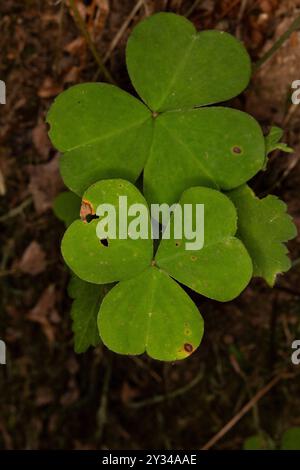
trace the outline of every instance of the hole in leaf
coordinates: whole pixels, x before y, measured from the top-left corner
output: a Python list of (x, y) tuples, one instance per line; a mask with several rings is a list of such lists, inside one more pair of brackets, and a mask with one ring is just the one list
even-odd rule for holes
[(97, 219), (100, 217), (95, 214), (88, 214), (85, 219), (86, 222), (89, 223), (93, 220)]
[(100, 242), (103, 246), (108, 247), (109, 246), (109, 242), (108, 239), (101, 239)]

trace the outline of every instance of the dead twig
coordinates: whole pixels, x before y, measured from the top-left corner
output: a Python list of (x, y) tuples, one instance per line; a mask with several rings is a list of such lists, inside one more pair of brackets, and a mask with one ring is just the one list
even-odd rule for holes
[(104, 379), (100, 404), (97, 415), (97, 419), (98, 427), (96, 434), (97, 439), (101, 440), (103, 435), (104, 428), (106, 424), (107, 420), (108, 393), (109, 389), (111, 376), (112, 372), (112, 362), (113, 358), (112, 354), (108, 353), (108, 360), (107, 367), (105, 372)]
[(111, 54), (118, 44), (129, 25), (132, 20), (136, 14), (144, 4), (144, 0), (139, 0), (125, 20), (115, 36), (111, 42), (105, 55), (103, 61), (104, 65), (106, 63), (111, 55)]
[(253, 65), (253, 72), (255, 72), (266, 62), (270, 59), (292, 34), (292, 33), (297, 31), (300, 27), (300, 16), (298, 16), (292, 23), (285, 33), (283, 33), (270, 49), (255, 63)]
[(199, 372), (192, 381), (184, 386), (166, 394), (157, 395), (148, 399), (134, 402), (130, 402), (126, 405), (130, 408), (138, 409), (147, 406), (160, 403), (170, 399), (172, 399), (185, 394), (199, 383), (202, 379), (204, 375), (203, 367)]
[(184, 12), (184, 16), (188, 18), (194, 11), (200, 3), (203, 0), (195, 0), (191, 6), (185, 11), (187, 12)]
[(285, 372), (282, 372), (276, 376), (265, 386), (250, 400), (248, 402), (225, 426), (202, 447), (201, 450), (208, 450), (212, 447), (233, 428), (242, 417), (265, 395), (283, 378)]
[(0, 217), (0, 222), (3, 222), (10, 218), (16, 217), (17, 216), (22, 213), (24, 209), (28, 207), (32, 202), (32, 198), (31, 196), (26, 199), (18, 206), (12, 209), (7, 213)]
[(95, 60), (98, 66), (99, 71), (108, 82), (114, 84), (116, 83), (112, 76), (108, 70), (105, 66), (93, 42), (84, 22), (79, 11), (75, 2), (75, 0), (69, 0), (70, 6), (73, 12), (75, 21), (78, 27), (86, 41)]

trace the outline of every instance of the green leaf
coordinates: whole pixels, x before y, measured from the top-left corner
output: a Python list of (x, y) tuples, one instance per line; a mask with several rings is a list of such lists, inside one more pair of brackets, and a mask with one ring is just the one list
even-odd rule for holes
[(53, 205), (53, 210), (57, 218), (64, 222), (65, 226), (67, 227), (75, 220), (79, 217), (81, 203), (81, 199), (75, 194), (69, 191), (66, 191), (59, 194), (55, 199)]
[(281, 450), (300, 450), (300, 427), (295, 427), (288, 429), (283, 435), (281, 445)]
[(156, 118), (155, 122), (154, 137), (150, 155), (144, 171), (144, 192), (148, 201), (152, 203), (170, 203), (177, 202), (183, 191), (193, 186), (208, 186), (213, 188), (226, 190), (237, 187), (247, 181), (262, 168), (265, 158), (265, 147), (263, 134), (257, 122), (249, 115), (240, 111), (228, 108), (218, 107), (212, 107), (182, 112), (175, 112), (165, 113)]
[(51, 107), (46, 120), (51, 125), (49, 135), (53, 144), (59, 151), (63, 152), (60, 162), (60, 170), (65, 184), (74, 192), (80, 195), (93, 183), (104, 178), (122, 177), (133, 182), (137, 179), (143, 168), (145, 162), (152, 137), (152, 120), (150, 112), (140, 101), (118, 88), (104, 83), (87, 83), (74, 86), (58, 96)]
[(243, 447), (244, 450), (271, 450), (274, 448), (274, 444), (268, 435), (264, 433), (259, 434), (251, 436), (245, 440)]
[(141, 354), (146, 351), (149, 356), (157, 360), (171, 361), (182, 359), (190, 355), (200, 344), (203, 334), (203, 320), (196, 306), (182, 288), (166, 274), (153, 266), (133, 279), (121, 282), (111, 290), (105, 298), (101, 306), (98, 319), (98, 323), (101, 339), (108, 348), (117, 353), (134, 355)]
[(238, 237), (242, 240), (248, 251), (252, 259), (254, 276), (258, 276), (264, 278), (270, 286), (274, 285), (277, 274), (287, 271), (290, 267), (291, 263), (287, 255), (288, 251), (284, 243), (296, 236), (297, 232), (294, 224), (291, 218), (286, 212), (286, 204), (275, 196), (270, 195), (262, 199), (257, 198), (252, 190), (246, 185), (228, 193), (228, 195), (235, 205), (238, 213)]
[(68, 288), (69, 295), (74, 299), (71, 310), (71, 315), (73, 322), (72, 328), (74, 335), (74, 347), (76, 353), (83, 353), (91, 346), (97, 346), (100, 342), (100, 338), (97, 323), (97, 316), (102, 300), (112, 287), (111, 285), (98, 285), (87, 283), (75, 276), (73, 276), (70, 281)]
[(233, 204), (225, 195), (218, 191), (207, 188), (196, 187), (185, 191), (182, 196), (179, 203), (182, 208), (186, 204), (191, 204), (195, 212), (196, 204), (204, 204), (204, 245), (202, 249), (196, 250), (186, 250), (186, 237), (182, 240), (174, 238), (174, 217), (171, 221), (171, 238), (162, 240), (158, 249), (155, 260), (158, 266), (170, 274), (173, 278), (199, 293), (213, 299), (221, 301), (228, 301), (238, 296), (247, 285), (251, 278), (252, 272), (252, 263), (247, 251), (241, 241), (234, 237), (236, 232), (237, 214)]
[(130, 78), (137, 92), (146, 104), (154, 111), (162, 111), (206, 105), (227, 100), (237, 95), (247, 87), (251, 73), (251, 65), (249, 56), (243, 45), (228, 33), (212, 30), (197, 33), (193, 24), (184, 17), (170, 13), (158, 13), (139, 23), (134, 29), (130, 36), (127, 44), (126, 55), (127, 66)]
[[(119, 196), (127, 196), (128, 207), (132, 204), (141, 204), (147, 208), (146, 201), (138, 190), (131, 183), (118, 179), (113, 180), (105, 180), (95, 183), (84, 193), (83, 198), (82, 214), (89, 210), (92, 219), (88, 224), (87, 219), (74, 221), (65, 233), (62, 242), (62, 253), (66, 263), (77, 276), (86, 281), (98, 284), (105, 284), (133, 277), (151, 264), (153, 249), (151, 238), (145, 239), (121, 239), (109, 237), (105, 240), (100, 240), (96, 234), (97, 224), (101, 221), (93, 218), (99, 205), (103, 203), (112, 205), (116, 210), (117, 228), (119, 224)], [(128, 220), (128, 224), (136, 217), (130, 216)]]
[(266, 150), (266, 155), (269, 155), (272, 151), (277, 150), (277, 149), (287, 153), (292, 153), (295, 151), (285, 143), (281, 143), (280, 140), (283, 135), (283, 131), (280, 127), (272, 126), (269, 133), (265, 138)]

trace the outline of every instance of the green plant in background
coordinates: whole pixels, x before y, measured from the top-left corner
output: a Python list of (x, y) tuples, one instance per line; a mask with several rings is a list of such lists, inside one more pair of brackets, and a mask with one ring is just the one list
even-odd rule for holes
[(265, 433), (254, 435), (246, 439), (243, 446), (244, 450), (274, 450), (278, 449), (283, 450), (300, 450), (300, 427), (293, 427), (286, 430), (281, 437), (280, 441), (278, 445)]
[[(265, 167), (267, 155), (274, 149), (292, 151), (280, 141), (283, 131), (274, 127), (266, 138), (255, 119), (243, 112), (222, 106), (211, 106), (236, 96), (247, 87), (251, 74), (251, 62), (243, 45), (229, 34), (218, 31), (196, 32), (194, 26), (183, 17), (169, 13), (159, 13), (139, 23), (134, 29), (128, 41), (126, 52), (127, 68), (132, 83), (141, 100), (112, 85), (101, 83), (88, 83), (72, 87), (57, 97), (47, 116), (52, 141), (61, 153), (60, 168), (65, 184), (72, 192), (61, 195), (55, 204), (55, 211), (68, 227), (62, 242), (63, 258), (77, 277), (71, 279), (70, 294), (74, 300), (72, 313), (76, 352), (81, 352), (102, 340), (112, 351), (124, 354), (140, 354), (146, 351), (152, 358), (169, 361), (187, 357), (199, 346), (203, 333), (203, 320), (192, 300), (176, 281), (213, 300), (228, 301), (238, 296), (253, 276), (262, 276), (272, 287), (278, 274), (289, 269), (290, 263), (284, 243), (295, 236), (295, 228), (283, 202), (273, 195), (259, 200), (245, 183)], [(150, 204), (154, 203), (205, 204), (205, 243), (201, 250), (191, 252), (184, 249), (184, 240), (161, 240), (155, 254), (151, 239), (99, 240), (96, 233), (95, 211), (100, 203), (110, 203), (118, 210), (118, 195), (127, 195), (129, 203)], [(143, 173), (143, 193), (133, 185)], [(79, 216), (80, 197), (82, 201), (81, 220)]]

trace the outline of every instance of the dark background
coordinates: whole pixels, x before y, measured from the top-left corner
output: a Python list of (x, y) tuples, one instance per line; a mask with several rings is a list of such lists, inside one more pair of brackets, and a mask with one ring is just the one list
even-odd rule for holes
[[(294, 267), (278, 279), (274, 289), (270, 289), (263, 280), (255, 279), (236, 301), (223, 304), (200, 297), (194, 297), (205, 319), (205, 335), (200, 349), (187, 360), (173, 364), (157, 362), (146, 357), (124, 357), (111, 354), (103, 346), (78, 356), (73, 352), (69, 299), (66, 292), (68, 273), (62, 262), (59, 245), (64, 229), (51, 210), (53, 199), (63, 187), (57, 168), (58, 155), (49, 143), (44, 122), (46, 112), (55, 96), (65, 88), (75, 83), (101, 79), (96, 63), (72, 16), (68, 2), (45, 0), (5, 0), (0, 3), (0, 78), (7, 83), (7, 105), (0, 105), (0, 244), (1, 250), (0, 273), (0, 338), (7, 342), (7, 366), (0, 366), (0, 449), (137, 449), (202, 448), (254, 396), (254, 406), (212, 447), (216, 449), (241, 449), (246, 437), (265, 431), (277, 444), (284, 430), (300, 424), (300, 366), (291, 366), (291, 342), (300, 337), (300, 252), (299, 237), (289, 243)], [(127, 38), (134, 24), (152, 12), (164, 10), (187, 15), (198, 29), (216, 28), (228, 31), (243, 40), (253, 60), (257, 60), (289, 26), (293, 19), (300, 14), (300, 0), (240, 0), (160, 1), (94, 0), (77, 2), (94, 44), (119, 86), (132, 91), (125, 67), (124, 50)], [(292, 80), (300, 79), (300, 32), (295, 32), (267, 64), (259, 69), (246, 92), (230, 104), (251, 113), (266, 129), (274, 123), (285, 129), (285, 139), (295, 150), (294, 154), (273, 153), (266, 172), (259, 174), (251, 183), (258, 195), (276, 194), (286, 202), (296, 224), (300, 226), (300, 106), (291, 106), (290, 97)], [(282, 370), (284, 375), (268, 390), (263, 388), (274, 376), (278, 377)], [(258, 391), (268, 392), (259, 400), (255, 396)]]

